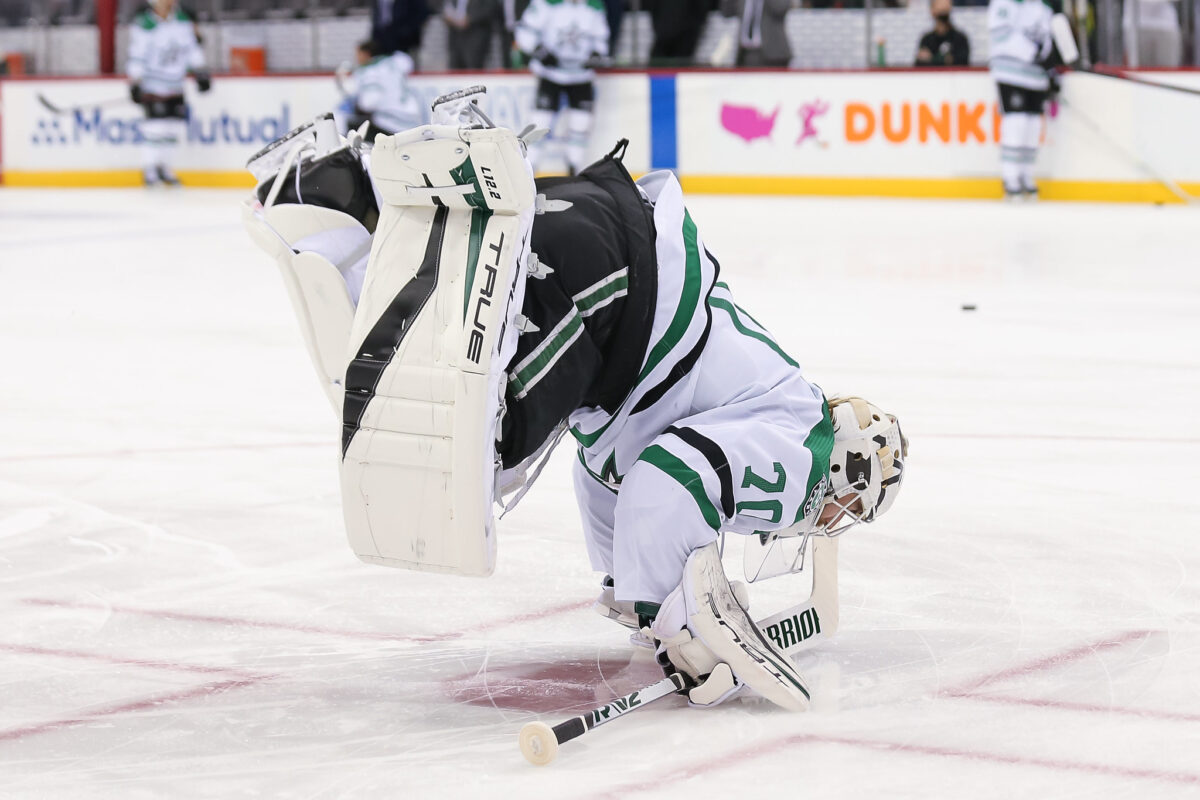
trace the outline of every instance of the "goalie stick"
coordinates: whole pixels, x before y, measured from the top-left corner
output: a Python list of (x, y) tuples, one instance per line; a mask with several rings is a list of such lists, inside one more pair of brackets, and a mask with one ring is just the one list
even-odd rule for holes
[(1097, 137), (1134, 166), (1163, 186), (1185, 204), (1196, 204), (1200, 199), (1188, 193), (1174, 181), (1164, 175), (1153, 167), (1146, 161), (1116, 142), (1094, 119), (1074, 105), (1066, 102), (1064, 98), (1059, 97), (1059, 101), (1063, 107), (1070, 110), (1078, 121), (1083, 123)]
[(581, 736), (595, 728), (649, 703), (685, 689), (687, 680), (679, 673), (674, 673), (662, 680), (552, 727), (541, 721), (530, 722), (522, 727), (519, 737), (521, 751), (530, 763), (540, 766), (548, 764), (556, 757), (559, 745)]
[[(760, 620), (756, 624), (789, 656), (831, 637), (838, 627), (837, 564), (838, 541), (836, 537), (814, 537), (811, 564), (814, 585), (807, 601)], [(674, 673), (666, 678), (552, 727), (542, 721), (531, 721), (522, 727), (519, 736), (520, 750), (530, 763), (540, 766), (548, 764), (557, 756), (558, 746), (588, 733), (595, 728), (662, 697), (684, 691), (688, 682), (680, 673)]]
[(58, 115), (73, 113), (87, 109), (111, 107), (121, 105), (133, 105), (132, 101), (129, 97), (111, 98), (99, 101), (70, 106), (60, 106), (53, 103), (46, 98), (44, 94), (38, 93), (35, 98), (44, 108), (53, 114)]

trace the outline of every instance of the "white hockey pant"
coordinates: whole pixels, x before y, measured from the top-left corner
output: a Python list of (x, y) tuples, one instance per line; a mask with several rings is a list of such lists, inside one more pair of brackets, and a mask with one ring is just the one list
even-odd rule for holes
[(540, 129), (546, 129), (550, 134), (533, 143), (529, 151), (529, 159), (535, 172), (544, 157), (549, 141), (553, 139), (553, 132), (556, 119), (556, 113), (548, 110), (534, 109), (529, 116), (533, 125)]
[(1042, 119), (1040, 115), (1028, 113), (1004, 113), (1001, 122), (1001, 166), (1003, 183), (1006, 192), (1012, 194), (1024, 191), (1036, 191), (1034, 168), (1041, 131)]
[(593, 122), (593, 111), (569, 108), (565, 110), (566, 119), (565, 154), (568, 165), (574, 173), (579, 173), (586, 165), (587, 149)]

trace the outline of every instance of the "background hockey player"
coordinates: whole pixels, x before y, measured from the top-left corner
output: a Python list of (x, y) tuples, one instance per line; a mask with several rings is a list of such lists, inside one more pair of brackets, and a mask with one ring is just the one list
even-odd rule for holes
[(175, 185), (179, 183), (172, 166), (177, 147), (186, 137), (188, 109), (184, 95), (184, 81), (189, 73), (193, 75), (201, 92), (209, 91), (211, 83), (197, 36), (194, 18), (173, 0), (154, 0), (136, 14), (130, 27), (129, 53), (126, 67), (132, 101), (143, 106), (146, 118), (142, 126), (144, 141), (142, 148), (144, 181), (149, 187), (160, 183)]
[[(353, 328), (340, 352), (355, 354), (344, 370), (343, 499), (352, 505), (370, 495), (374, 512), (387, 502), (360, 468), (378, 466), (389, 477), (387, 495), (419, 492), (401, 500), (408, 523), (421, 505), (420, 547), (456, 532), (438, 529), (436, 486), (456, 498), (449, 515), (460, 520), (479, 491), (490, 503), (498, 488), (523, 484), (525, 471), (569, 429), (578, 444), (574, 483), (592, 566), (612, 578), (604, 596), (637, 615), (666, 669), (690, 676), (689, 698), (696, 706), (718, 704), (745, 686), (786, 709), (806, 709), (809, 689), (787, 656), (756, 627), (723, 571), (717, 540), (722, 531), (768, 536), (834, 533), (887, 511), (899, 490), (907, 447), (895, 418), (859, 398), (829, 401), (765, 329), (736, 304), (684, 203), (680, 185), (671, 172), (654, 172), (634, 184), (615, 152), (574, 178), (545, 181), (536, 200), (522, 142), (509, 131), (441, 125), (387, 139), (371, 153), (371, 173), (384, 202), (376, 218), (370, 190), (356, 190), (357, 206), (329, 223), (380, 232), (364, 285), (343, 234), (329, 236), (326, 250), (313, 226), (293, 228), (280, 247), (285, 221), (302, 219), (275, 204), (295, 201), (288, 164), (263, 172), (250, 230), (292, 276), (313, 269), (312, 253), (294, 253), (292, 243), (302, 240), (329, 253), (329, 275), (347, 275), (349, 297), (359, 297)], [(481, 331), (501, 331), (494, 347), (467, 349), (501, 395), (445, 395), (455, 373), (462, 381), (482, 379), (474, 367), (461, 373), (429, 366), (464, 363), (458, 347)], [(422, 434), (432, 423), (434, 448), (481, 453), (478, 465), (441, 478), (442, 467), (411, 471)], [(306, 331), (315, 330), (311, 306), (298, 306)], [(455, 442), (458, 431), (484, 432), (483, 441)], [(479, 414), (462, 429), (444, 427), (469, 413)], [(320, 175), (316, 160), (301, 171), (306, 178)], [(469, 303), (478, 284), (490, 301)], [(384, 522), (372, 525), (372, 536), (387, 536)], [(492, 211), (480, 213), (487, 196), (497, 198)]]
[(348, 128), (358, 129), (363, 123), (369, 123), (365, 138), (371, 142), (380, 134), (389, 134), (415, 127), (424, 121), (420, 100), (408, 87), (408, 76), (413, 72), (415, 64), (411, 56), (401, 50), (390, 54), (382, 53), (374, 41), (368, 40), (359, 44), (356, 54), (357, 65), (349, 76), (350, 86), (342, 86), (353, 95), (348, 98), (347, 121)]
[[(595, 67), (602, 66), (608, 54), (609, 32), (605, 8), (601, 0), (533, 0), (521, 17), (516, 28), (516, 44), (529, 60), (532, 73), (539, 78), (532, 121), (536, 126), (553, 131), (560, 108), (565, 104), (564, 152), (569, 173), (576, 174), (587, 162), (587, 148), (593, 120)], [(538, 143), (530, 155), (536, 170), (543, 145)]]
[(1038, 191), (1033, 173), (1042, 129), (1042, 115), (1047, 99), (1058, 93), (1058, 75), (1053, 66), (1052, 9), (1042, 0), (990, 0), (988, 7), (988, 25), (990, 44), (989, 66), (991, 75), (997, 84), (1002, 112), (1001, 129), (1001, 175), (1007, 199), (1036, 199)]

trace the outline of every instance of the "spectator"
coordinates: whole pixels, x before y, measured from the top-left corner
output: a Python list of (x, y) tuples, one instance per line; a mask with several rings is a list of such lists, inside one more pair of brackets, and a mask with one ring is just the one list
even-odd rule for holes
[(610, 57), (615, 58), (623, 16), (626, 9), (626, 0), (604, 0), (606, 8), (606, 15), (610, 33), (609, 50)]
[[(1135, 26), (1134, 0), (1126, 0), (1123, 11), (1122, 28), (1126, 60), (1132, 66), (1150, 66), (1177, 67), (1182, 64), (1182, 32), (1178, 10), (1172, 0), (1137, 0), (1138, 5)], [(1135, 27), (1138, 33), (1135, 39)]]
[(970, 44), (967, 36), (961, 31), (953, 26), (950, 19), (952, 4), (951, 0), (931, 0), (930, 10), (935, 26), (921, 38), (914, 66), (923, 67), (937, 67), (968, 66), (970, 58)]
[(523, 69), (525, 65), (524, 59), (515, 42), (515, 33), (517, 22), (530, 4), (530, 0), (499, 0), (497, 4), (496, 32), (500, 46), (501, 66), (505, 68), (518, 69)]
[(791, 0), (720, 0), (720, 10), (725, 17), (740, 17), (739, 42), (737, 65), (745, 67), (787, 67), (792, 56), (786, 33), (785, 18), (792, 5)]
[(502, 12), (498, 0), (433, 0), (435, 8), (440, 7), (441, 15), (448, 25), (449, 69), (479, 70), (483, 68), (492, 43), (494, 22)]
[[(654, 33), (654, 41), (650, 56), (653, 63), (687, 66), (692, 64), (711, 3), (707, 0), (650, 0), (649, 7)], [(617, 33), (613, 32), (614, 41)]]
[(415, 59), (419, 50), (423, 26), (430, 13), (425, 0), (373, 0), (371, 40), (378, 46), (380, 55), (388, 55), (402, 50)]

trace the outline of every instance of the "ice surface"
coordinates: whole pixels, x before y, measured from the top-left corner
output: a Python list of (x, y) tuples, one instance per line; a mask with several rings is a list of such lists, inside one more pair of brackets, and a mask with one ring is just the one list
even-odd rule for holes
[[(552, 723), (659, 677), (648, 656), (627, 646), (624, 631), (586, 608), (599, 589), (581, 542), (564, 447), (521, 507), (501, 523), (498, 574), (484, 581), (419, 574), (359, 564), (343, 541), (336, 484), (337, 426), (311, 371), (275, 268), (254, 249), (238, 224), (239, 192), (0, 191), (0, 688), (0, 797), (580, 798), (834, 797), (1179, 797), (1200, 795), (1200, 285), (1198, 212), (1168, 207), (692, 197), (691, 211), (741, 304), (768, 326), (826, 392), (858, 392), (901, 417), (912, 444), (905, 491), (888, 517), (841, 540), (842, 630), (833, 642), (801, 659), (816, 692), (813, 712), (794, 716), (748, 700), (697, 712), (671, 697), (565, 746), (550, 768), (529, 767), (516, 749), (519, 726), (536, 717)], [(797, 598), (772, 583), (753, 586), (754, 607), (773, 610)]]

